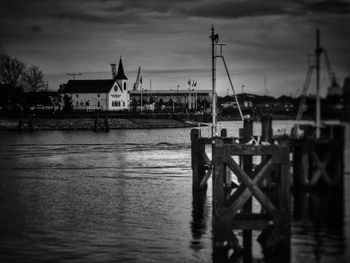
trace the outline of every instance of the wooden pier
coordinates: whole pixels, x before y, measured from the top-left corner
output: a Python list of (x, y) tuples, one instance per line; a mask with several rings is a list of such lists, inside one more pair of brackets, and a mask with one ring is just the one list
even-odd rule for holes
[(31, 114), (29, 114), (29, 115), (25, 117), (26, 116), (21, 116), (21, 117), (18, 123), (17, 131), (20, 133), (24, 133), (28, 132), (29, 133), (33, 133), (34, 131), (33, 118)]
[(110, 130), (109, 120), (107, 115), (105, 114), (101, 119), (99, 113), (97, 112), (94, 123), (93, 130), (95, 132), (109, 132)]
[(341, 188), (343, 187), (343, 174), (344, 160), (343, 156), (344, 150), (344, 132), (345, 130), (343, 126), (337, 125), (339, 126), (325, 126), (321, 131), (321, 136), (318, 140), (311, 136), (307, 136), (301, 139), (295, 139), (291, 138), (289, 142), (293, 156), (293, 169), (294, 173), (293, 180), (293, 188), (297, 189), (304, 188), (326, 188), (330, 187)]
[[(290, 230), (292, 214), (291, 205), (291, 199), (292, 189), (297, 190), (300, 196), (300, 190), (335, 188), (339, 189), (343, 187), (343, 162), (344, 126), (328, 126), (321, 130), (323, 134), (320, 139), (306, 136), (301, 139), (291, 138), (272, 138), (272, 116), (263, 116), (262, 121), (262, 132), (259, 144), (251, 144), (253, 132), (253, 120), (245, 120), (240, 138), (227, 138), (227, 131), (223, 129), (220, 137), (208, 138), (201, 137), (200, 129), (191, 129), (191, 136), (193, 191), (194, 199), (198, 199), (198, 195), (205, 195), (209, 178), (212, 176), (213, 204), (213, 216), (212, 220), (213, 236), (213, 253), (214, 259), (221, 261), (243, 257), (243, 262), (250, 262), (252, 255), (252, 231), (261, 231), (258, 239), (263, 251), (265, 258), (278, 258), (287, 263), (290, 259)], [(212, 157), (210, 160), (205, 149), (211, 146)], [(242, 231), (241, 243), (237, 234), (238, 230)]]

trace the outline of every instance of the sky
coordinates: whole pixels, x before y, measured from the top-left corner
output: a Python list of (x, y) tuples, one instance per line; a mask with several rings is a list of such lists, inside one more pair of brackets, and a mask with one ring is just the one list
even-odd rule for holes
[[(83, 0), (0, 0), (0, 52), (17, 58), (29, 65), (38, 65), (43, 72), (51, 90), (57, 90), (60, 83), (66, 83), (71, 77), (66, 73), (82, 73), (77, 79), (102, 79), (111, 77), (110, 63), (118, 63), (120, 56), (131, 88), (135, 80), (140, 65), (144, 89), (188, 89), (188, 80), (197, 81), (197, 89), (211, 89), (211, 41), (209, 37), (212, 24), (219, 35), (219, 43), (224, 43), (223, 53), (236, 93), (247, 92), (261, 95), (266, 94), (274, 96), (289, 95), (296, 96), (301, 93), (306, 76), (308, 66), (307, 55), (314, 53), (315, 43), (315, 32), (318, 27), (321, 32), (321, 46), (327, 50), (332, 69), (342, 85), (345, 77), (350, 76), (350, 0), (288, 0), (284, 1), (258, 0)], [(232, 93), (222, 61), (217, 60), (217, 93), (222, 96)], [(322, 92), (324, 96), (329, 83), (325, 63), (322, 62), (321, 69)], [(315, 91), (314, 79), (310, 88), (310, 93)]]

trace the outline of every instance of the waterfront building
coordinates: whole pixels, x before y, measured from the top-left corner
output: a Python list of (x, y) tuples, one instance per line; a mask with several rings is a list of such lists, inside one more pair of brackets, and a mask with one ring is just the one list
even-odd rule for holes
[(120, 58), (118, 72), (116, 72), (116, 64), (111, 64), (112, 68), (112, 79), (77, 80), (69, 80), (67, 84), (62, 89), (62, 93), (70, 98), (71, 100), (73, 110), (80, 110), (93, 111), (97, 110), (112, 111), (129, 110), (128, 80), (124, 72), (122, 61)]
[(116, 64), (111, 64), (112, 68), (112, 79), (76, 80), (69, 80), (67, 84), (62, 84), (59, 91), (62, 95), (62, 101), (64, 96), (68, 96), (73, 110), (96, 111), (96, 110), (111, 111), (131, 111), (136, 112), (141, 111), (154, 112), (195, 112), (199, 111), (204, 112), (210, 112), (210, 104), (212, 95), (211, 90), (200, 90), (196, 89), (180, 90), (148, 90), (140, 88), (135, 90), (129, 88), (128, 79), (124, 72), (122, 60), (120, 58), (118, 69), (116, 72)]
[(183, 112), (189, 111), (194, 112), (200, 111), (202, 112), (206, 112), (210, 111), (211, 94), (211, 90), (199, 90), (192, 89), (188, 90), (137, 90), (129, 91), (130, 97), (130, 111), (152, 111)]

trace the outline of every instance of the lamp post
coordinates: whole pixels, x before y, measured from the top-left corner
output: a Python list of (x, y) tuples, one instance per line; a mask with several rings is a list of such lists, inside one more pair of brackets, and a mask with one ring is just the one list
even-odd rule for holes
[(174, 112), (174, 101), (172, 89), (170, 89), (171, 93), (172, 109), (172, 112)]
[(141, 114), (143, 110), (143, 89), (141, 85), (141, 105), (140, 103), (141, 107)]

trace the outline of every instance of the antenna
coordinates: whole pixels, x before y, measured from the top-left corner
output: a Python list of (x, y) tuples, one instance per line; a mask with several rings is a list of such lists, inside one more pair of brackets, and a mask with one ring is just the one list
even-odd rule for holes
[(75, 80), (75, 76), (78, 76), (79, 74), (79, 76), (83, 74), (81, 73), (67, 73), (67, 75), (72, 76), (73, 76), (73, 80)]

